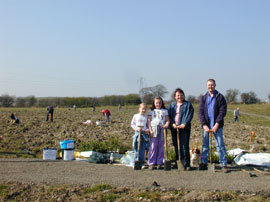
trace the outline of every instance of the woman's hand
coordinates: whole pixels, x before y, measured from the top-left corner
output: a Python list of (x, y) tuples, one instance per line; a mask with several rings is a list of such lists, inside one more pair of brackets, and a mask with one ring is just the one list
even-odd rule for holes
[(175, 124), (174, 124), (171, 126), (175, 129), (177, 129), (177, 125)]
[(178, 126), (178, 128), (183, 129), (185, 128), (185, 124), (182, 124)]

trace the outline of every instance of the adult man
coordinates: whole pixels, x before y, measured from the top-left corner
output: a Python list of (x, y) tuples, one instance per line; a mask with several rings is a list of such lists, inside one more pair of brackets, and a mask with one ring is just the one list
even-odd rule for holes
[(234, 122), (238, 122), (239, 114), (239, 107), (237, 107), (234, 111)]
[(203, 143), (202, 148), (201, 163), (199, 167), (200, 170), (207, 170), (208, 157), (209, 147), (209, 130), (212, 129), (213, 133), (216, 140), (216, 148), (219, 154), (219, 161), (221, 166), (224, 173), (228, 172), (227, 168), (227, 164), (226, 151), (223, 139), (223, 134), (224, 118), (226, 114), (227, 110), (227, 104), (224, 96), (215, 89), (216, 83), (214, 79), (208, 79), (207, 83), (207, 87), (208, 91), (206, 94), (201, 97), (200, 104), (198, 110), (198, 114), (201, 124), (203, 128)]

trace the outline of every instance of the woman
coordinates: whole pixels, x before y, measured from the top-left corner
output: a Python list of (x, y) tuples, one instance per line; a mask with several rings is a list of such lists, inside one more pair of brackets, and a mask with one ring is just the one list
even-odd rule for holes
[[(172, 139), (175, 151), (175, 161), (179, 160), (178, 152), (177, 139), (177, 129), (179, 130), (180, 136), (180, 158), (185, 170), (190, 170), (190, 162), (189, 143), (191, 127), (191, 121), (193, 117), (194, 112), (194, 108), (190, 102), (185, 100), (185, 95), (183, 90), (179, 88), (177, 88), (174, 92), (174, 96), (175, 100), (169, 105), (168, 110), (170, 121), (170, 126), (172, 137)], [(177, 168), (177, 163), (176, 166)]]

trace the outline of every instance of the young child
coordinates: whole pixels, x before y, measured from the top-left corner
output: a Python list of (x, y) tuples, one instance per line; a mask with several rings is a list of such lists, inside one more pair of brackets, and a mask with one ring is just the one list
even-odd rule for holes
[[(143, 103), (139, 105), (139, 113), (135, 114), (132, 119), (131, 123), (131, 127), (135, 130), (135, 134), (133, 137), (133, 148), (135, 152), (135, 160), (138, 160), (142, 162), (142, 168), (145, 168), (144, 164), (145, 158), (145, 150), (147, 141), (149, 138), (149, 134), (148, 136), (149, 130), (147, 127), (147, 116), (145, 115), (146, 113), (147, 107), (146, 109), (146, 104)], [(138, 142), (139, 132), (141, 132), (140, 146), (140, 150), (138, 153)]]
[(151, 109), (148, 114), (148, 125), (150, 132), (151, 137), (150, 144), (148, 162), (149, 160), (149, 165), (152, 169), (156, 169), (156, 166), (158, 166), (158, 169), (162, 169), (163, 160), (164, 152), (164, 128), (168, 128), (169, 124), (169, 119), (168, 112), (164, 105), (163, 99), (159, 96), (154, 98)]

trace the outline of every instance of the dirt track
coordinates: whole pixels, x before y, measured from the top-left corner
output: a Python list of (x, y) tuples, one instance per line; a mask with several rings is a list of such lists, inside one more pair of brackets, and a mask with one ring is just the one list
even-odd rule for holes
[(0, 159), (0, 164), (1, 168), (0, 173), (0, 183), (13, 182), (41, 184), (42, 183), (56, 185), (62, 184), (79, 185), (91, 185), (104, 183), (120, 187), (124, 187), (144, 189), (152, 187), (153, 182), (155, 181), (159, 184), (161, 188), (169, 189), (171, 188), (175, 189), (182, 188), (189, 190), (222, 190), (227, 191), (231, 190), (236, 191), (250, 191), (254, 192), (267, 191), (270, 189), (270, 176), (265, 176), (259, 173), (255, 174), (259, 177), (251, 177), (246, 173), (242, 172), (239, 168), (231, 167), (231, 172), (227, 174), (222, 173), (217, 167), (217, 173), (212, 173), (208, 171), (198, 171), (196, 170), (179, 172), (178, 170), (165, 171), (163, 170), (147, 170), (135, 171), (130, 167), (113, 165), (95, 164), (91, 164), (87, 162), (69, 161), (64, 161), (60, 160), (54, 161), (45, 161), (38, 159)]

